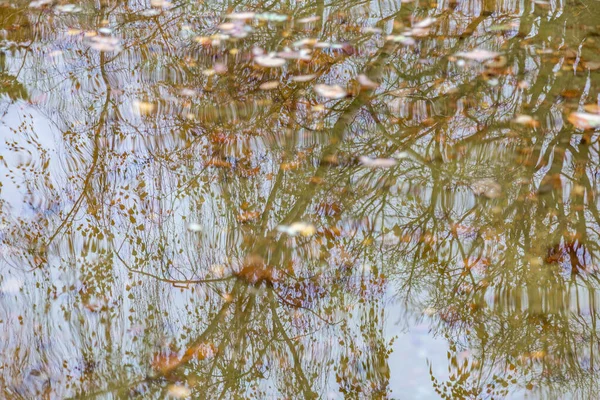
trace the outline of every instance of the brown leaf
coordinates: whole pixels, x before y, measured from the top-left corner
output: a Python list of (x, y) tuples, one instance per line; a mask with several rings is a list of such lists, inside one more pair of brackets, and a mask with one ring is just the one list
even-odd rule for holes
[(599, 106), (596, 104), (586, 104), (588, 105), (584, 105), (584, 110), (587, 112), (594, 114), (600, 114), (600, 106)]
[(156, 370), (162, 374), (165, 375), (173, 370), (183, 362), (183, 360), (179, 358), (175, 352), (169, 351), (166, 353), (160, 353), (156, 355), (151, 362), (151, 366)]
[(260, 217), (260, 213), (257, 211), (247, 211), (238, 215), (237, 218), (238, 222), (243, 223), (251, 222), (256, 220)]
[(577, 128), (586, 130), (595, 128), (600, 127), (600, 115), (588, 113), (574, 112), (569, 115), (568, 120), (570, 122)]
[(585, 67), (593, 71), (600, 70), (600, 61), (589, 61), (584, 63)]
[(216, 159), (213, 158), (206, 162), (206, 167), (211, 166), (219, 168), (231, 168), (232, 164), (224, 160)]

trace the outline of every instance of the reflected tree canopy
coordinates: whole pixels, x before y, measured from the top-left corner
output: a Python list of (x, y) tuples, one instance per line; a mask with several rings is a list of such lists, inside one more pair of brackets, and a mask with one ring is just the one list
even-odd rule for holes
[(264, 2), (112, 1), (69, 3), (42, 1), (0, 3), (1, 262), (0, 267), (0, 392), (4, 398), (396, 398), (394, 366), (422, 361), (395, 359), (393, 343), (410, 326), (426, 324), (429, 335), (447, 342), (448, 358), (424, 360), (434, 394), (447, 399), (589, 397), (598, 392), (597, 288), (600, 217), (598, 209), (600, 106), (600, 3), (595, 0), (518, 2), (510, 1)]

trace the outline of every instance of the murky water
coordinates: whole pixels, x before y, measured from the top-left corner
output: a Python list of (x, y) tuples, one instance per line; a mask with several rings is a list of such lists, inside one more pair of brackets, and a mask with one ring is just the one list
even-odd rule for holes
[(0, 399), (118, 398), (403, 399), (596, 398), (599, 388), (598, 290), (600, 149), (600, 4), (597, 0), (505, 1), (321, 1), (264, 2), (172, 1), (22, 2), (1, 0), (0, 5)]

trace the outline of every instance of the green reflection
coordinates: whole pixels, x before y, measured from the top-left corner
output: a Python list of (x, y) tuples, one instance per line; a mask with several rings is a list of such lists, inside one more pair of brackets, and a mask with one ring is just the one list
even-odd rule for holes
[[(402, 388), (410, 387), (414, 398), (590, 397), (596, 393), (598, 208), (600, 43), (598, 2), (339, 2), (235, 4), (169, 1), (62, 4), (43, 1), (0, 3), (0, 100), (2, 141), (0, 327), (4, 346), (1, 354), (0, 393), (8, 398), (403, 398)], [(405, 360), (394, 356), (395, 339), (424, 324), (426, 339), (443, 338), (449, 353), (431, 352)], [(431, 376), (399, 374), (414, 368), (429, 370)]]

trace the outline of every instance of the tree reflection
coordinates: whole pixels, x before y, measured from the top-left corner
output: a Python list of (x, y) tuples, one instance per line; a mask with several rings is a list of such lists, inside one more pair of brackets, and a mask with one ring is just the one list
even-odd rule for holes
[[(7, 340), (1, 382), (4, 397), (125, 397), (164, 398), (175, 385), (186, 385), (194, 398), (276, 397), (315, 398), (334, 390), (349, 398), (386, 398), (390, 392), (390, 344), (383, 333), (390, 288), (417, 319), (425, 311), (433, 333), (448, 339), (450, 380), (432, 376), (435, 390), (444, 398), (488, 398), (534, 389), (553, 397), (568, 393), (595, 393), (597, 205), (597, 130), (581, 131), (565, 120), (569, 113), (598, 100), (595, 20), (600, 8), (592, 1), (573, 4), (440, 2), (434, 7), (414, 2), (366, 7), (357, 3), (276, 4), (255, 10), (293, 16), (284, 22), (250, 22), (253, 30), (246, 38), (224, 37), (223, 17), (229, 10), (218, 4), (176, 3), (169, 5), (112, 2), (84, 5), (82, 13), (66, 14), (49, 4), (40, 10), (16, 6), (0, 16), (3, 30), (15, 24), (14, 17), (38, 21), (22, 35), (37, 46), (1, 54), (0, 67), (37, 100), (29, 103), (55, 124), (42, 135), (31, 122), (17, 126), (14, 138), (6, 137), (6, 183), (3, 187), (3, 282), (24, 280), (22, 289), (2, 291), (2, 332)], [(251, 61), (256, 47), (279, 52), (308, 36), (340, 45), (312, 48), (311, 60), (289, 60), (284, 68), (264, 68)], [(349, 93), (346, 98), (326, 101), (314, 93), (314, 83), (342, 84)], [(88, 44), (93, 35), (118, 36), (121, 50), (98, 52)], [(290, 236), (277, 227), (303, 221), (317, 227), (314, 234)], [(482, 48), (501, 54), (483, 63), (456, 55)], [(389, 168), (365, 168), (358, 156), (398, 160)], [(361, 72), (381, 85), (376, 89), (362, 87), (356, 78)], [(317, 77), (304, 83), (291, 78), (311, 74)], [(313, 14), (321, 19), (303, 24), (297, 21)], [(261, 84), (279, 82), (272, 90), (261, 90)]]

